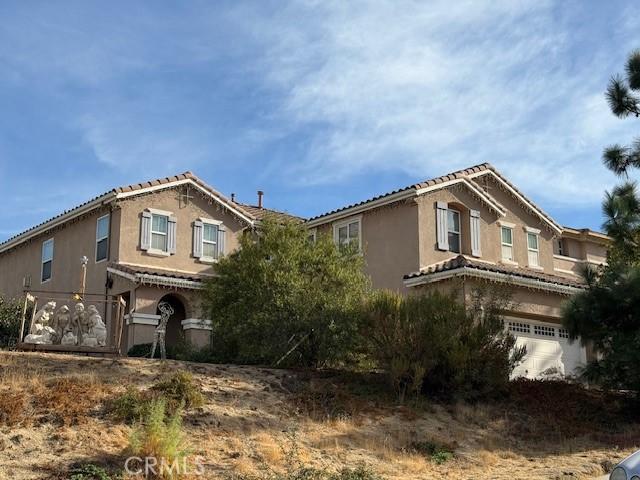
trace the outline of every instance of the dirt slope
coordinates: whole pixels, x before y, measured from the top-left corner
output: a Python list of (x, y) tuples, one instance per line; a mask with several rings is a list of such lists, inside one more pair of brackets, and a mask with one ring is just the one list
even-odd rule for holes
[[(364, 465), (388, 479), (538, 479), (593, 478), (604, 474), (603, 467), (628, 455), (640, 442), (637, 427), (618, 431), (600, 431), (600, 427), (571, 429), (569, 435), (550, 426), (548, 436), (538, 428), (526, 431), (536, 420), (507, 413), (527, 406), (506, 407), (502, 404), (478, 406), (426, 404), (411, 408), (395, 406), (392, 402), (368, 394), (360, 383), (358, 395), (340, 385), (340, 377), (320, 376), (260, 368), (126, 359), (103, 359), (47, 354), (0, 352), (0, 479), (43, 479), (77, 462), (120, 463), (128, 441), (129, 428), (106, 415), (104, 403), (132, 385), (143, 389), (172, 372), (185, 369), (191, 372), (205, 395), (205, 406), (186, 412), (184, 424), (192, 450), (206, 459), (206, 478), (223, 478), (230, 473), (256, 473), (265, 468), (280, 472), (294, 456), (305, 465), (333, 470)], [(456, 457), (439, 465), (417, 447), (429, 442), (449, 446)]]

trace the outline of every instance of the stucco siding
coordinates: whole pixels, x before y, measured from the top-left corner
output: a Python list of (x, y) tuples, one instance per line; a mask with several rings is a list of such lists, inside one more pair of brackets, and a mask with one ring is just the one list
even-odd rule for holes
[[(77, 220), (69, 222), (60, 227), (44, 233), (6, 252), (0, 254), (0, 294), (8, 298), (20, 296), (23, 292), (23, 278), (31, 276), (31, 285), (27, 290), (51, 292), (58, 291), (77, 291), (80, 287), (81, 257), (86, 256), (89, 260), (87, 267), (86, 293), (105, 294), (106, 268), (107, 261), (96, 263), (96, 220), (109, 212), (109, 207), (105, 207)], [(42, 242), (54, 238), (54, 245), (51, 280), (41, 283)], [(117, 232), (119, 226), (112, 219), (111, 226), (112, 232)], [(113, 250), (113, 240), (111, 246)]]
[[(236, 216), (225, 210), (216, 203), (210, 203), (196, 193), (187, 206), (180, 202), (180, 193), (176, 190), (170, 189), (152, 194), (133, 197), (119, 202), (121, 221), (121, 231), (119, 236), (118, 261), (124, 263), (197, 273), (213, 273), (214, 267), (210, 264), (201, 262), (193, 256), (193, 222), (199, 218), (222, 221), (226, 228), (225, 249), (228, 253), (238, 248), (239, 242), (239, 236), (247, 226), (246, 222), (238, 220)], [(158, 257), (141, 250), (140, 245), (141, 213), (147, 208), (151, 208), (170, 212), (177, 218), (176, 253), (169, 256)]]

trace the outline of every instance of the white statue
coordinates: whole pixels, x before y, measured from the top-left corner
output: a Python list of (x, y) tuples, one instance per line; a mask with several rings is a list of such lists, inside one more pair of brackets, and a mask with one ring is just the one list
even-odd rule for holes
[(77, 337), (73, 334), (73, 331), (67, 331), (63, 336), (61, 340), (61, 345), (65, 345), (72, 346), (76, 345), (77, 341)]
[(153, 359), (157, 344), (160, 343), (160, 352), (162, 360), (166, 360), (166, 348), (165, 341), (166, 329), (169, 318), (174, 312), (174, 310), (168, 302), (163, 301), (158, 303), (158, 308), (160, 311), (160, 318), (159, 323), (155, 330), (151, 354), (151, 359)]
[(50, 325), (55, 331), (55, 337), (52, 343), (60, 344), (64, 334), (65, 329), (71, 320), (71, 315), (70, 315), (68, 306), (62, 305), (57, 311), (50, 323)]
[(30, 330), (29, 334), (39, 334), (40, 330), (45, 326), (49, 326), (50, 320), (56, 306), (56, 301), (50, 301), (45, 304), (34, 316), (32, 324)]
[(55, 301), (49, 301), (35, 315), (29, 333), (24, 340), (25, 343), (40, 344), (52, 344), (55, 339), (56, 332), (49, 324), (56, 305)]
[(106, 342), (106, 327), (97, 309), (94, 305), (90, 305), (87, 309), (86, 320), (86, 331), (83, 335), (82, 345), (87, 346), (105, 346)]
[(84, 305), (81, 301), (75, 304), (74, 313), (72, 319), (72, 323), (74, 331), (74, 334), (77, 338), (77, 343), (82, 346), (83, 340), (84, 335), (88, 332), (87, 320), (87, 316)]

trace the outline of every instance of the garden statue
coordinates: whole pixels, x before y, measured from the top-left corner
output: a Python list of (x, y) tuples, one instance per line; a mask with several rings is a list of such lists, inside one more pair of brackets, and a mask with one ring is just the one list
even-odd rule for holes
[(29, 334), (39, 334), (39, 331), (45, 326), (49, 326), (50, 320), (56, 306), (56, 301), (49, 301), (34, 315)]
[(61, 340), (61, 345), (73, 346), (76, 345), (77, 339), (77, 338), (73, 333), (73, 331), (69, 330), (63, 335), (63, 336)]
[(55, 301), (49, 301), (35, 315), (30, 329), (30, 333), (25, 337), (24, 342), (26, 343), (41, 344), (50, 344), (54, 341), (56, 332), (49, 324), (56, 305)]
[(63, 304), (57, 311), (49, 325), (55, 330), (55, 337), (53, 341), (54, 344), (60, 344), (63, 337), (65, 328), (69, 323), (71, 318), (68, 306)]
[(83, 327), (83, 337), (82, 346), (104, 346), (106, 342), (106, 327), (102, 320), (102, 318), (97, 309), (94, 305), (90, 305), (87, 309), (86, 320), (86, 326)]
[(86, 325), (87, 321), (87, 316), (83, 302), (78, 302), (75, 306), (75, 310), (72, 319), (72, 325), (74, 330), (74, 334), (77, 338), (77, 344), (82, 346), (84, 334), (89, 330)]
[(160, 345), (160, 354), (162, 360), (166, 360), (166, 350), (165, 339), (167, 324), (170, 317), (174, 312), (174, 310), (168, 302), (163, 301), (158, 303), (158, 308), (160, 311), (160, 318), (159, 323), (155, 330), (151, 354), (151, 360), (154, 356), (156, 347), (159, 342)]

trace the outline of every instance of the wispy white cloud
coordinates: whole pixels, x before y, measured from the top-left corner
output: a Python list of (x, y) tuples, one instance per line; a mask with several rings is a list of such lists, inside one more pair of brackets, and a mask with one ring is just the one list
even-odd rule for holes
[(266, 46), (262, 66), (268, 84), (284, 93), (279, 120), (294, 130), (308, 126), (316, 126), (309, 150), (301, 163), (289, 165), (290, 178), (312, 184), (342, 181), (364, 172), (400, 169), (414, 176), (430, 175), (489, 160), (538, 198), (573, 204), (598, 202), (602, 195), (604, 172), (599, 158), (602, 147), (614, 137), (627, 135), (633, 126), (616, 121), (607, 110), (602, 93), (604, 88), (602, 72), (612, 65), (597, 51), (583, 65), (574, 65), (577, 56), (571, 30), (556, 17), (556, 3), (547, 1), (501, 2), (417, 2), (411, 0), (387, 2), (306, 2), (292, 4), (267, 20), (246, 14), (247, 23)]

